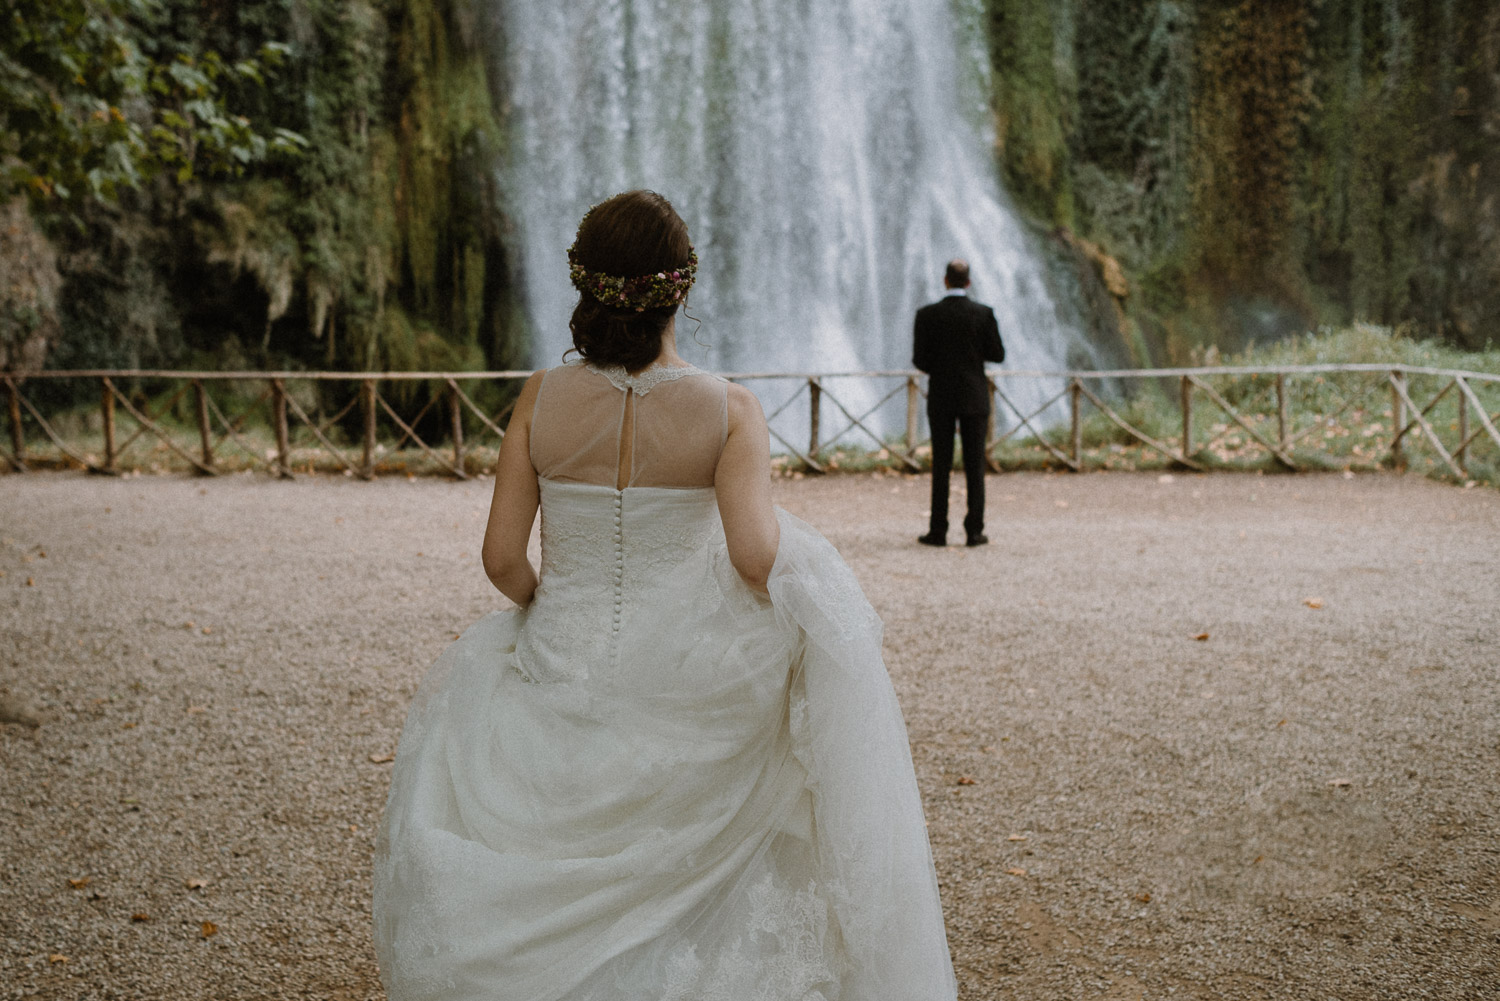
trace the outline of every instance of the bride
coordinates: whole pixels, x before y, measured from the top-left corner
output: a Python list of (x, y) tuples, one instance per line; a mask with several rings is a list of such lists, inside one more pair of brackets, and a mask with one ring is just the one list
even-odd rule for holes
[[(881, 658), (881, 625), (849, 569), (821, 535), (771, 504), (767, 426), (754, 395), (685, 363), (675, 350), (674, 319), (698, 264), (682, 220), (661, 195), (633, 190), (593, 207), (582, 221), (568, 260), (581, 298), (570, 323), (579, 360), (531, 376), (521, 393), (501, 449), (483, 552), (486, 574), (519, 608), (489, 613), (450, 646), (423, 680), (405, 723), (374, 859), (374, 931), (382, 978), (392, 1001), (935, 1001), (956, 996), (938, 893), (903, 720)], [(526, 559), (527, 540), (540, 507), (542, 554), (539, 574)]]

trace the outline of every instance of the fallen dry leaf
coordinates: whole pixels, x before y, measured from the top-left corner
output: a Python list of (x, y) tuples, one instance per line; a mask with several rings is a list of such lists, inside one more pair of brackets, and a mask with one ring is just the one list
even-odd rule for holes
[(70, 887), (74, 889), (81, 889), (87, 886), (92, 881), (90, 877), (85, 876), (80, 878), (69, 878), (67, 881)]
[(212, 627), (208, 626), (205, 626), (200, 629), (202, 635), (208, 635), (212, 633)]
[(976, 780), (969, 776), (960, 776), (956, 783), (961, 786), (972, 785), (976, 784)]
[(201, 924), (200, 928), (201, 938), (206, 939), (216, 934), (218, 930), (218, 926), (213, 922), (204, 920)]
[(1304, 599), (1304, 604), (1311, 609), (1321, 609), (1323, 606), (1322, 598), (1312, 597)]
[(196, 877), (187, 879), (184, 884), (187, 889), (192, 890), (204, 889), (208, 884), (208, 880), (200, 877)]
[(1010, 875), (1017, 876), (1023, 876), (1027, 875), (1027, 870), (1019, 867), (1006, 868), (1005, 872)]
[(59, 953), (49, 954), (48, 960), (51, 965), (64, 964), (70, 961), (68, 956)]
[(394, 753), (379, 754), (373, 753), (368, 756), (371, 763), (381, 764), (393, 762), (395, 757)]
[(1350, 786), (1352, 783), (1350, 779), (1346, 778), (1335, 778), (1328, 781), (1328, 786), (1336, 788), (1341, 788)]
[[(26, 586), (31, 587), (35, 586), (35, 582), (33, 577), (28, 577), (26, 581)], [(64, 963), (66, 960), (64, 957)]]
[(131, 915), (132, 922), (139, 923), (149, 922), (151, 919), (150, 915), (144, 912), (136, 912)]
[(1027, 836), (1019, 834), (1013, 834), (1008, 836), (1007, 841), (1014, 842), (1023, 842), (1028, 840)]
[(1210, 632), (1203, 632), (1196, 635), (1192, 638), (1198, 641), (1207, 641), (1210, 637)]
[(1137, 895), (1135, 899), (1142, 903), (1149, 903), (1153, 896), (1148, 892), (1144, 892)]

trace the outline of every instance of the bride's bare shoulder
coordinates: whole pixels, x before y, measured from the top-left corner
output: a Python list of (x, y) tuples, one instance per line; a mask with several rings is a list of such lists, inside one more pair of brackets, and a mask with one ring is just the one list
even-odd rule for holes
[(726, 391), (729, 421), (731, 429), (747, 424), (752, 426), (765, 424), (764, 414), (758, 396), (742, 385), (732, 382), (727, 385)]
[(760, 405), (760, 398), (738, 383), (729, 383), (729, 387), (724, 391), (729, 398), (729, 417), (760, 417), (760, 420), (765, 420)]
[(529, 426), (530, 421), (541, 386), (548, 370), (540, 369), (531, 374), (525, 381), (517, 398), (512, 413), (511, 423), (519, 422), (523, 426)]

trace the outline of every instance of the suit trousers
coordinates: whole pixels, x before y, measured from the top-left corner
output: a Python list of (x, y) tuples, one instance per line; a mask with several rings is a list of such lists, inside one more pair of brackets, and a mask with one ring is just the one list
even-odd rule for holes
[(953, 462), (955, 423), (962, 443), (967, 495), (967, 513), (963, 523), (968, 536), (982, 534), (984, 526), (985, 488), (985, 438), (988, 421), (988, 413), (958, 413), (929, 410), (928, 416), (932, 434), (932, 472), (930, 533), (940, 538), (945, 537), (948, 525), (949, 478)]

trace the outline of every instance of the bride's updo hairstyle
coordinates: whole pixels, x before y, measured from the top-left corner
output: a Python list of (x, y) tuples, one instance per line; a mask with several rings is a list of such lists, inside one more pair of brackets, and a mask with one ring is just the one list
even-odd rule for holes
[(593, 207), (581, 221), (574, 246), (569, 249), (572, 282), (581, 294), (569, 323), (575, 349), (585, 360), (600, 366), (622, 366), (632, 373), (649, 365), (660, 354), (662, 333), (687, 294), (698, 265), (684, 222), (666, 199), (655, 192), (636, 190), (619, 194)]

